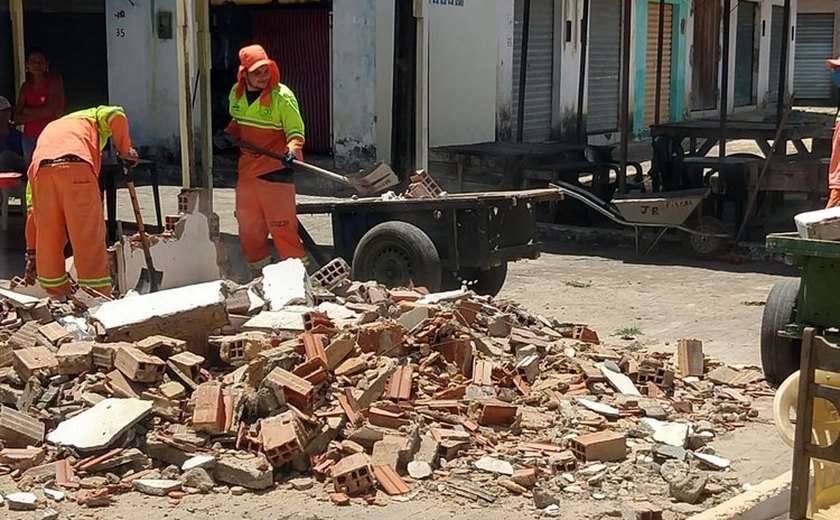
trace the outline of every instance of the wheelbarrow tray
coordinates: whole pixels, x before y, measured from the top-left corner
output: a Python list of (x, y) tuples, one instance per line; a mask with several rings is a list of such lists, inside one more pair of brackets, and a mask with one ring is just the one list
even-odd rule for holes
[(668, 227), (682, 225), (695, 210), (708, 193), (707, 189), (693, 189), (662, 193), (620, 195), (613, 198), (611, 202), (615, 209), (624, 219), (630, 223), (656, 224)]
[(766, 238), (766, 251), (782, 253), (794, 256), (807, 257), (840, 258), (840, 241), (833, 241), (801, 238), (797, 232), (791, 232), (787, 233), (776, 233), (768, 234)]

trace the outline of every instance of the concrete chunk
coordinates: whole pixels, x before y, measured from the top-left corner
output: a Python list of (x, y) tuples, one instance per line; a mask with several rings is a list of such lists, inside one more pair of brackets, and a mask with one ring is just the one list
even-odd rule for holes
[(237, 454), (224, 454), (218, 459), (213, 471), (214, 478), (218, 481), (236, 486), (240, 486), (256, 490), (265, 489), (273, 485), (273, 474), (272, 467), (263, 454), (256, 455), (239, 453)]
[(311, 292), (311, 287), (305, 267), (300, 259), (288, 259), (281, 262), (267, 266), (262, 269), (263, 280), (262, 285), (263, 298), (270, 304), (271, 310), (278, 310), (288, 305), (296, 304), (305, 305), (312, 305), (314, 301)]
[(56, 355), (58, 366), (58, 373), (62, 375), (77, 375), (91, 370), (93, 359), (92, 355), (93, 347), (93, 342), (72, 342), (63, 344)]
[(59, 424), (57, 428), (48, 434), (47, 439), (52, 443), (72, 446), (82, 450), (94, 450), (108, 447), (126, 431), (146, 416), (151, 411), (153, 403), (149, 401), (142, 401), (138, 399), (123, 399), (111, 398), (103, 401), (92, 408), (73, 417)]
[(175, 480), (153, 479), (137, 479), (132, 482), (133, 489), (144, 494), (154, 496), (166, 496), (169, 492), (180, 490), (182, 485), (181, 481)]

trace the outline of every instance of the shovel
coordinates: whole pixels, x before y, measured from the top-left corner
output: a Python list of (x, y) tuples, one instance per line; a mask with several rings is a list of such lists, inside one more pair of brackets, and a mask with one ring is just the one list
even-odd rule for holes
[(135, 287), (135, 291), (141, 294), (146, 294), (158, 291), (163, 277), (163, 272), (155, 270), (148, 240), (145, 231), (141, 213), (134, 182), (134, 177), (132, 168), (123, 163), (123, 171), (126, 177), (126, 182), (129, 192), (137, 227), (139, 233), (146, 264), (146, 268), (142, 268), (139, 279)]
[(384, 191), (400, 183), (395, 173), (389, 166), (382, 162), (378, 162), (357, 176), (350, 177), (326, 170), (302, 161), (294, 160), (290, 162), (287, 158), (279, 154), (244, 141), (240, 141), (228, 136), (230, 142), (240, 147), (265, 156), (280, 160), (289, 166), (297, 167), (314, 174), (352, 188), (363, 195), (373, 195)]

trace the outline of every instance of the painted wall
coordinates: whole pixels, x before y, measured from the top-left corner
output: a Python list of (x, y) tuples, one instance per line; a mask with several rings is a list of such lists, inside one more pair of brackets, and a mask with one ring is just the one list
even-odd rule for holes
[[(688, 43), (685, 31), (689, 25), (691, 4), (690, 0), (666, 0), (673, 8), (670, 95), (670, 107), (661, 106), (662, 122), (668, 118), (671, 122), (680, 121), (685, 118), (688, 97), (686, 93), (690, 91), (690, 76), (687, 81)], [(650, 131), (645, 125), (646, 68), (647, 62), (646, 58), (648, 34), (648, 0), (637, 0), (634, 4), (634, 21), (635, 33), (633, 40), (632, 89), (633, 134), (640, 135)]]
[(391, 144), (393, 88), (394, 31), (395, 8), (393, 0), (376, 0), (376, 85), (375, 136), (377, 160), (389, 162), (391, 157)]
[[(776, 99), (769, 99), (771, 88), (769, 84), (770, 55), (772, 10), (773, 6), (784, 6), (784, 0), (762, 0), (760, 8), (761, 21), (765, 24), (767, 30), (762, 34), (759, 53), (758, 94), (758, 106), (762, 107), (771, 104), (775, 104)], [(795, 44), (795, 40), (789, 40), (788, 68), (788, 84), (786, 90), (789, 95), (793, 88)], [(797, 12), (798, 0), (791, 0), (791, 24), (795, 23), (795, 13)], [(734, 53), (730, 59), (734, 61)]]
[(429, 37), (429, 141), (430, 147), (488, 141), (494, 141), (496, 134), (498, 97), (502, 98), (502, 111), (510, 104), (511, 82), (500, 80), (512, 72), (512, 39), (507, 39), (513, 30), (513, 4), (511, 0), (465, 0), (452, 3), (430, 1), (428, 7)]
[(168, 11), (174, 14), (175, 0), (135, 0), (133, 5), (123, 0), (105, 0), (109, 71), (108, 76), (110, 103), (124, 106), (129, 117), (132, 137), (136, 145), (163, 149), (172, 154), (177, 154), (179, 134), (177, 76), (176, 39), (162, 40), (157, 37), (156, 22), (157, 12)]
[(375, 135), (376, 101), (376, 81), (377, 35), (376, 31), (377, 11), (377, 0), (336, 0), (333, 5), (333, 117), (334, 147), (337, 169), (353, 170), (376, 159)]

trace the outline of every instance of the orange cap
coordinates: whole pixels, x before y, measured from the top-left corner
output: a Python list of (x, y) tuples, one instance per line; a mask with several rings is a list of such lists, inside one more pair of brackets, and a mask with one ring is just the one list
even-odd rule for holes
[(262, 104), (266, 106), (270, 104), (270, 91), (280, 83), (280, 73), (279, 68), (275, 61), (271, 60), (263, 47), (257, 44), (253, 44), (242, 48), (239, 52), (239, 56), (240, 64), (237, 75), (238, 86), (237, 87), (237, 96), (241, 98), (246, 87), (246, 72), (252, 72), (261, 66), (268, 65), (269, 69), (270, 79), (269, 85), (265, 90), (261, 98)]
[(826, 66), (829, 68), (836, 68), (840, 69), (840, 57), (838, 57), (838, 58), (826, 60)]

